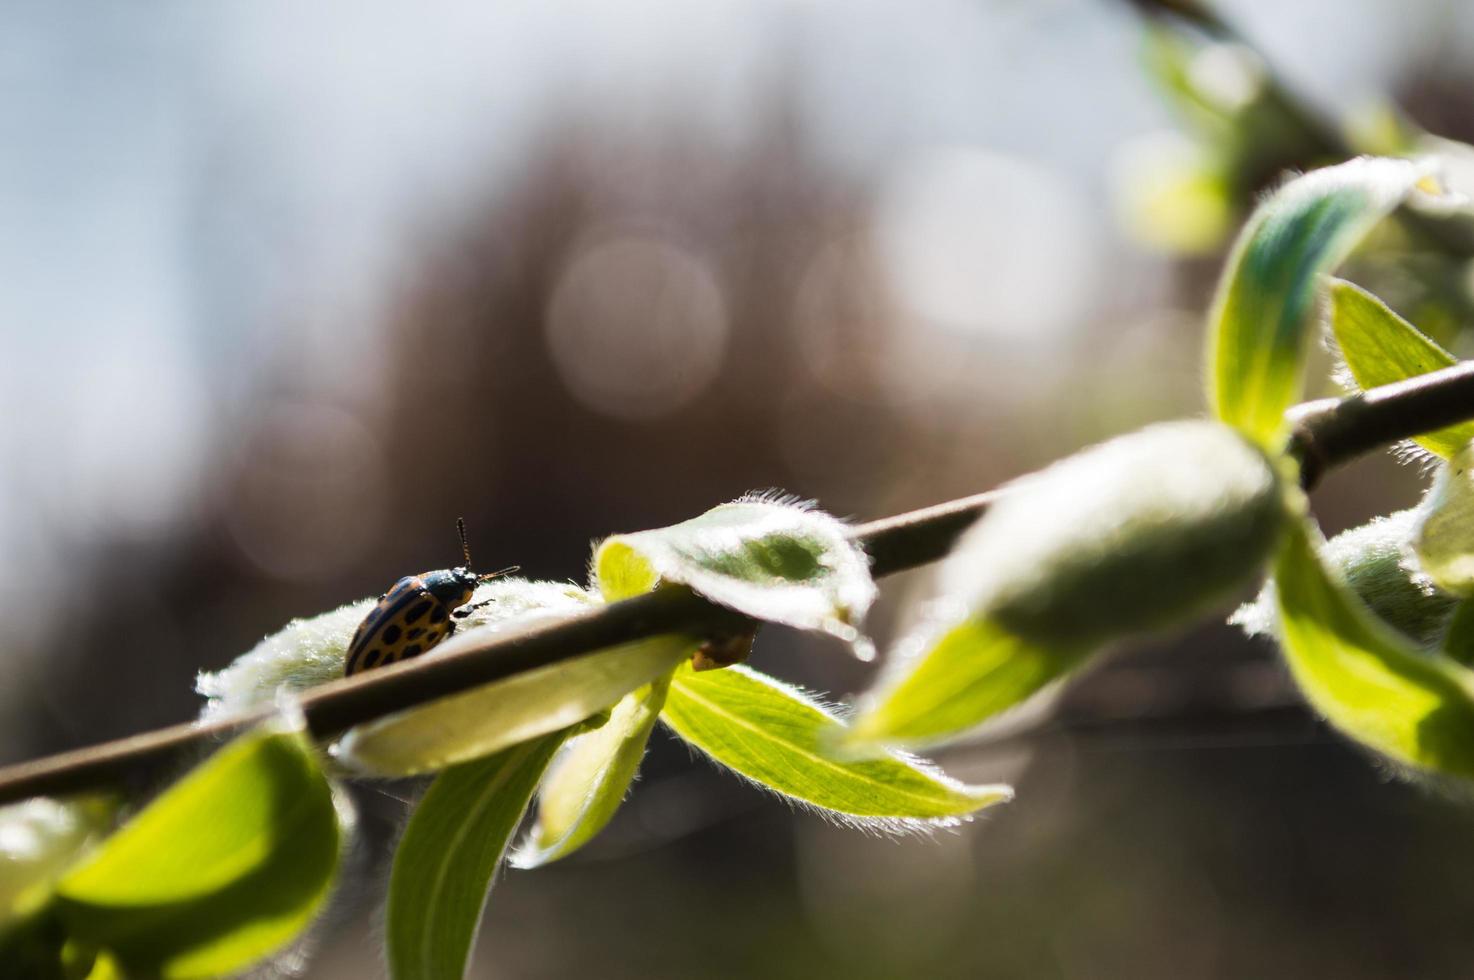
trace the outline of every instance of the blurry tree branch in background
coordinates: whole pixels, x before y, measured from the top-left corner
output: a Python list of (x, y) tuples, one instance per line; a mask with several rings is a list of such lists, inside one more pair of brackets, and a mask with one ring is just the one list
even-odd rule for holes
[[(1377, 101), (1342, 117), (1326, 112), (1296, 91), (1261, 48), (1210, 5), (1192, 0), (1125, 0), (1143, 19), (1145, 30), (1144, 63), (1162, 97), (1179, 118), (1198, 159), (1163, 182), (1162, 173), (1138, 174), (1136, 179), (1157, 184), (1145, 193), (1165, 195), (1152, 203), (1175, 222), (1207, 205), (1211, 230), (1186, 235), (1187, 251), (1200, 251), (1210, 243), (1216, 252), (1258, 195), (1282, 182), (1285, 176), (1364, 154), (1416, 157), (1434, 154), (1458, 160), (1465, 148), (1433, 135), (1393, 102)], [(1365, 250), (1363, 279), (1434, 337), (1447, 344), (1474, 315), (1474, 300), (1467, 287), (1464, 262), (1474, 253), (1474, 223), (1405, 207), (1397, 212), (1385, 238)]]
[[(1355, 155), (1356, 151), (1341, 135), (1337, 127), (1314, 110), (1288, 89), (1275, 72), (1266, 69), (1260, 96), (1268, 106), (1291, 124), (1301, 138), (1321, 156), (1339, 158)], [(1156, 22), (1172, 22), (1196, 30), (1214, 42), (1236, 45), (1253, 52), (1262, 59), (1262, 55), (1240, 32), (1207, 5), (1193, 0), (1127, 0), (1142, 16)], [(1271, 178), (1286, 168), (1305, 165), (1311, 161), (1287, 160), (1266, 178)]]

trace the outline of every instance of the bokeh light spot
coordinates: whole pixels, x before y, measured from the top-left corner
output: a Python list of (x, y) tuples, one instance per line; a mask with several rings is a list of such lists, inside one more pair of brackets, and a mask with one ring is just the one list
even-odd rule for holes
[(1010, 342), (1051, 345), (1086, 315), (1091, 297), (1091, 271), (1095, 260), (1093, 226), (1081, 197), (1069, 184), (1037, 164), (977, 149), (943, 149), (920, 153), (899, 169), (882, 194), (875, 219), (878, 244), (902, 303), (923, 320), (961, 332)]
[(312, 580), (342, 572), (365, 548), (382, 524), (386, 481), (382, 451), (376, 436), (354, 415), (326, 404), (279, 403), (259, 417), (240, 457), (226, 512), (227, 530), (243, 554), (265, 573), (288, 580)]
[(574, 397), (592, 410), (622, 419), (645, 420), (668, 414), (698, 397), (718, 374), (724, 356), (728, 329), (726, 307), (720, 286), (704, 261), (668, 241), (646, 237), (619, 237), (584, 246), (565, 264), (547, 307), (546, 337), (558, 374)]

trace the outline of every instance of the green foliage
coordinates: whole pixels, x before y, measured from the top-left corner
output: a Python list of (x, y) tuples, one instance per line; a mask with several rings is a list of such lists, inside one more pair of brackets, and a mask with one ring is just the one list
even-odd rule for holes
[[(1420, 436), (1425, 447), (1449, 460), (1422, 506), (1343, 534), (1321, 550), (1284, 445), (1284, 412), (1300, 394), (1311, 322), (1325, 275), (1426, 173), (1408, 161), (1360, 159), (1289, 182), (1253, 214), (1229, 260), (1210, 319), (1210, 400), (1217, 420), (1162, 423), (1091, 448), (1011, 485), (944, 559), (937, 589), (852, 722), (806, 693), (746, 666), (696, 670), (739, 658), (763, 623), (827, 633), (869, 653), (860, 627), (877, 593), (866, 557), (841, 522), (810, 507), (755, 495), (670, 527), (610, 537), (594, 553), (594, 588), (508, 578), (480, 586), (459, 635), (424, 656), (471, 653), (491, 637), (584, 615), (595, 607), (667, 587), (689, 589), (752, 620), (726, 636), (689, 632), (636, 638), (378, 719), (348, 732), (333, 749), (339, 761), (363, 774), (396, 776), (441, 770), (413, 814), (395, 857), (387, 914), (388, 959), (394, 980), (463, 976), (489, 889), (521, 820), (540, 791), (536, 818), (513, 863), (533, 868), (575, 852), (607, 825), (633, 784), (656, 722), (737, 775), (841, 823), (891, 833), (949, 825), (1013, 796), (1010, 787), (963, 785), (897, 748), (939, 743), (1000, 715), (1125, 638), (1179, 625), (1249, 587), (1272, 561), (1276, 580), (1235, 617), (1251, 631), (1277, 631), (1294, 678), (1311, 704), (1348, 736), (1411, 772), (1474, 779), (1474, 607), (1459, 598), (1474, 593), (1474, 421)], [(0, 939), (7, 968), (46, 977), (207, 977), (245, 970), (295, 939), (322, 904), (336, 875), (341, 833), (332, 791), (303, 735), (258, 730), (222, 750), (89, 853), (87, 847), (106, 812), (40, 802), (0, 814)], [(256, 708), (341, 677), (347, 644), (372, 599), (287, 625), (221, 672), (199, 677), (210, 718)], [(1452, 358), (1368, 293), (1341, 281), (1331, 287), (1332, 324), (1351, 374), (1361, 386), (1385, 384), (1450, 363)], [(1195, 113), (1235, 128), (1250, 105), (1277, 112), (1257, 88), (1238, 106), (1203, 88), (1174, 48), (1161, 63)], [(1226, 172), (1200, 188), (1224, 204)]]
[(601, 727), (575, 737), (565, 745), (539, 790), (538, 817), (529, 840), (512, 857), (513, 866), (530, 869), (566, 856), (592, 839), (610, 820), (624, 798), (635, 777), (669, 689), (669, 677), (664, 677), (624, 697)]
[(1191, 135), (1186, 138), (1199, 145), (1204, 158), (1220, 176), (1226, 208), (1241, 209), (1256, 189), (1296, 163), (1323, 155), (1318, 133), (1308, 132), (1284, 100), (1267, 65), (1250, 47), (1232, 40), (1191, 37), (1157, 23), (1145, 31), (1144, 64), (1171, 108), (1184, 120)]
[(1376, 619), (1345, 585), (1326, 568), (1317, 554), (1312, 530), (1298, 525), (1286, 542), (1275, 568), (1282, 647), (1295, 679), (1309, 702), (1335, 726), (1360, 743), (1396, 762), (1417, 771), (1474, 779), (1474, 672), (1445, 656), (1421, 652)]
[[(1321, 558), (1378, 618), (1424, 650), (1434, 649), (1441, 641), (1458, 600), (1429, 583), (1408, 561), (1407, 553), (1418, 519), (1418, 511), (1410, 509), (1379, 517), (1335, 536), (1321, 548)], [(1277, 603), (1272, 580), (1254, 601), (1239, 609), (1231, 620), (1251, 635), (1273, 635), (1277, 627)]]
[(1181, 422), (1154, 426), (1092, 448), (1015, 484), (962, 539), (941, 570), (941, 593), (930, 618), (908, 637), (856, 722), (856, 737), (878, 742), (922, 745), (973, 727), (1075, 668), (1092, 652), (1121, 637), (1174, 625), (1227, 599), (1258, 575), (1294, 502), (1268, 458), (1229, 428), (1212, 422)]
[(402, 775), (428, 772), (480, 757), (533, 738), (574, 725), (619, 701), (626, 694), (664, 675), (693, 653), (701, 641), (681, 635), (662, 635), (601, 650), (554, 665), (530, 671), (361, 726), (348, 733), (335, 749), (337, 759), (355, 770), (380, 775)]
[(1418, 521), (1410, 544), (1417, 557), (1420, 571), (1436, 586), (1451, 594), (1466, 598), (1474, 596), (1474, 445), (1467, 445), (1439, 469), (1437, 477), (1418, 511)]
[(486, 758), (454, 766), (439, 774), (416, 809), (396, 851), (390, 885), (387, 918), (387, 952), (392, 980), (457, 980), (464, 974), (488, 891), (509, 842), (551, 758), (568, 734), (557, 731), (512, 747)]
[(1459, 602), (1449, 620), (1441, 647), (1442, 652), (1451, 659), (1467, 667), (1474, 667), (1474, 600), (1465, 599)]
[(294, 733), (259, 731), (236, 740), (158, 798), (57, 883), (56, 911), (74, 942), (105, 951), (131, 974), (167, 977), (211, 977), (237, 972), (291, 942), (310, 922), (332, 885), (339, 858), (340, 832), (332, 792), (303, 737)]
[(1137, 242), (1159, 251), (1176, 254), (1208, 254), (1216, 249), (1233, 228), (1236, 217), (1236, 197), (1217, 161), (1200, 146), (1171, 134), (1155, 134), (1128, 145), (1118, 169), (1115, 207), (1125, 229)]
[[(1364, 389), (1392, 383), (1454, 365), (1457, 359), (1390, 309), (1381, 300), (1352, 283), (1336, 280), (1331, 283), (1331, 323), (1335, 338), (1347, 368), (1356, 384)], [(1418, 445), (1445, 459), (1450, 458), (1474, 439), (1474, 423), (1462, 423), (1413, 438)]]
[(968, 786), (950, 779), (925, 764), (894, 752), (868, 761), (835, 759), (834, 748), (845, 735), (844, 725), (821, 705), (798, 690), (749, 668), (739, 666), (717, 671), (696, 672), (685, 666), (674, 675), (662, 719), (684, 740), (737, 773), (800, 804), (825, 812), (844, 822), (885, 831), (899, 831), (952, 823), (982, 808), (1012, 798), (1012, 790), (1005, 786)]
[(1209, 401), (1216, 416), (1267, 448), (1277, 450), (1286, 428), (1283, 414), (1302, 393), (1304, 366), (1323, 275), (1342, 262), (1364, 235), (1412, 191), (1425, 174), (1424, 168), (1407, 161), (1378, 158), (1361, 158), (1313, 172), (1288, 183), (1257, 209), (1238, 238), (1220, 282), (1209, 320)]
[(595, 568), (599, 587), (606, 599), (619, 599), (649, 591), (661, 583), (685, 584), (709, 599), (760, 620), (830, 633), (855, 645), (863, 657), (869, 650), (854, 625), (863, 618), (877, 593), (864, 555), (849, 539), (842, 524), (823, 512), (791, 502), (754, 495), (715, 508), (691, 520), (663, 529), (610, 537), (596, 551)]
[(104, 832), (112, 818), (114, 806), (110, 800), (98, 796), (76, 800), (62, 801), (40, 798), (0, 808), (0, 933), (4, 933), (11, 924), (36, 912), (50, 896), (52, 883), (74, 860)]
[(923, 632), (910, 637), (891, 654), (889, 674), (877, 689), (866, 695), (845, 744), (854, 751), (872, 744), (919, 746), (940, 742), (976, 726), (1021, 703), (1082, 665), (1097, 648), (1084, 644), (1032, 642), (986, 618), (964, 618), (934, 638)]

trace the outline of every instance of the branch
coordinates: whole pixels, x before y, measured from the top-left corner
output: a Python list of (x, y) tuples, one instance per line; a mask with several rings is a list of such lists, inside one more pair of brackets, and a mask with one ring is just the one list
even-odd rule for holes
[[(1361, 152), (1342, 134), (1340, 125), (1303, 99), (1290, 88), (1262, 49), (1216, 12), (1207, 0), (1125, 0), (1143, 18), (1150, 21), (1175, 23), (1216, 42), (1231, 44), (1252, 52), (1265, 67), (1260, 97), (1280, 114), (1283, 121), (1303, 143), (1302, 151), (1288, 156), (1281, 154), (1267, 171), (1257, 173), (1255, 183), (1272, 183), (1287, 171), (1318, 166), (1326, 160), (1346, 160)], [(1474, 248), (1474, 242), (1447, 221), (1407, 207), (1400, 207), (1393, 217), (1414, 239), (1431, 250), (1455, 257), (1467, 257)]]
[[(666, 633), (718, 636), (752, 629), (756, 624), (736, 612), (714, 605), (686, 588), (670, 588), (513, 633), (494, 633), (480, 644), (439, 656), (417, 658), (321, 685), (300, 696), (299, 704), (310, 734), (325, 740), (361, 723), (524, 672), (559, 664), (612, 646)], [(1324, 471), (1377, 447), (1474, 417), (1474, 362), (1467, 363), (1347, 398), (1308, 403), (1295, 410), (1290, 452), (1301, 461), (1304, 485), (1312, 486)], [(188, 754), (274, 715), (275, 709), (268, 708), (208, 724), (183, 724), (0, 769), (0, 804), (42, 795), (59, 795), (124, 783), (166, 769)], [(881, 576), (916, 568), (945, 557), (957, 539), (987, 508), (997, 490), (857, 526), (851, 535), (871, 556), (873, 574)]]
[(1301, 463), (1301, 485), (1312, 490), (1326, 470), (1345, 463), (1376, 448), (1470, 419), (1474, 414), (1474, 361), (1465, 361), (1450, 367), (1341, 399), (1326, 399), (1297, 406), (1289, 415), (1294, 423), (1289, 450)]

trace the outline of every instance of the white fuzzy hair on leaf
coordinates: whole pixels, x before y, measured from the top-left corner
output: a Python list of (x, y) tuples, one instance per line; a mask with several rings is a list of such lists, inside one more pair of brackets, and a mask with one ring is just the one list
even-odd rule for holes
[(579, 611), (599, 603), (596, 595), (571, 582), (540, 581), (503, 577), (479, 584), (467, 606), (469, 612), (460, 622), (460, 631), (487, 629), (501, 630), (513, 625), (523, 625), (526, 617), (534, 615), (561, 615)]
[(870, 575), (868, 557), (849, 537), (845, 525), (813, 504), (775, 490), (755, 491), (673, 526), (611, 536), (598, 544), (590, 574), (593, 587), (612, 600), (665, 583), (685, 585), (714, 602), (762, 621), (829, 633), (848, 643), (863, 660), (873, 655), (873, 646), (858, 628), (878, 591)]
[(300, 692), (342, 676), (348, 647), (354, 632), (378, 600), (362, 599), (318, 616), (294, 619), (283, 629), (264, 638), (252, 649), (218, 672), (200, 672), (196, 682), (196, 691), (208, 699), (200, 718), (207, 721), (275, 702), (279, 694)]
[(800, 798), (791, 796), (772, 786), (727, 765), (704, 748), (684, 739), (661, 719), (672, 736), (683, 743), (692, 759), (703, 758), (716, 769), (730, 774), (752, 787), (782, 802), (791, 809), (812, 814), (834, 827), (861, 832), (877, 839), (931, 836), (935, 831), (952, 829), (975, 820), (975, 815), (929, 819), (859, 816), (830, 809)]
[[(1408, 558), (1408, 544), (1419, 514), (1414, 508), (1371, 519), (1368, 523), (1346, 530), (1327, 541), (1322, 552), (1326, 563), (1339, 571), (1355, 594), (1382, 620), (1426, 650), (1437, 646), (1457, 601), (1431, 585)], [(1270, 581), (1255, 599), (1239, 607), (1228, 621), (1252, 636), (1273, 636), (1277, 622), (1275, 587)]]
[[(1417, 466), (1421, 475), (1425, 476), (1444, 460), (1409, 438), (1386, 447), (1388, 451), (1399, 464)], [(1327, 328), (1323, 335), (1323, 345), (1333, 358), (1331, 376), (1334, 383), (1349, 395), (1359, 394), (1362, 390), (1351, 371), (1340, 348), (1331, 331)]]
[[(195, 690), (207, 699), (200, 719), (211, 720), (276, 702), (283, 695), (292, 695), (343, 676), (347, 650), (355, 631), (379, 600), (363, 599), (318, 616), (295, 619), (218, 672), (200, 672)], [(571, 613), (597, 603), (596, 598), (574, 584), (503, 577), (478, 585), (470, 604), (485, 603), (460, 622), (460, 632), (486, 629), (499, 630), (534, 616)], [(438, 646), (425, 655), (434, 655)]]
[(732, 502), (740, 504), (746, 503), (767, 504), (803, 511), (819, 510), (816, 499), (805, 498), (779, 488), (767, 488), (765, 489), (748, 491)]
[[(977, 812), (930, 817), (880, 816), (856, 814), (834, 809), (805, 798), (794, 796), (725, 762), (707, 748), (684, 737), (670, 720), (663, 715), (661, 720), (693, 752), (705, 757), (718, 768), (732, 773), (742, 780), (800, 810), (812, 813), (834, 826), (861, 831), (876, 837), (926, 836), (938, 830), (958, 827), (977, 819)], [(768, 687), (819, 713), (836, 728), (843, 728), (845, 724), (842, 707), (804, 689), (743, 665), (724, 668)], [(994, 798), (985, 802), (979, 799), (979, 810), (991, 803), (1007, 802), (1013, 798), (1012, 788), (1005, 786), (973, 787), (951, 778), (929, 761), (899, 750), (890, 749), (882, 757), (908, 767), (949, 790), (965, 794), (982, 790), (988, 791)]]

